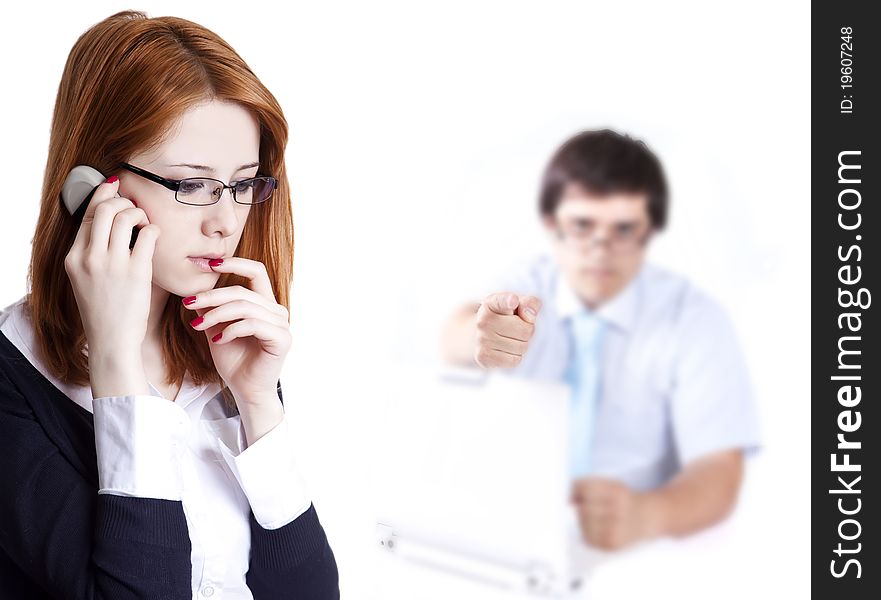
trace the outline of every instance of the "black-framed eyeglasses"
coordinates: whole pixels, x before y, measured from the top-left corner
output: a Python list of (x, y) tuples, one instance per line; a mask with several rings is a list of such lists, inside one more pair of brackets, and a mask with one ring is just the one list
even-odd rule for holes
[(250, 205), (264, 202), (270, 198), (273, 190), (277, 187), (277, 180), (270, 176), (258, 176), (237, 181), (229, 185), (217, 179), (204, 177), (195, 177), (178, 180), (171, 180), (127, 163), (121, 163), (120, 166), (138, 175), (163, 186), (175, 192), (175, 198), (179, 203), (202, 206), (214, 204), (220, 200), (224, 189), (230, 189), (234, 201), (240, 204)]

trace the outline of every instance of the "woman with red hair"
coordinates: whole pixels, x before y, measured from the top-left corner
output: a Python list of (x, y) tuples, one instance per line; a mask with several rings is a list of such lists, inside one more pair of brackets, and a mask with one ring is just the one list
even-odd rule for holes
[[(209, 597), (222, 592), (225, 600), (259, 598), (339, 598), (336, 559), (297, 469), (291, 426), (282, 401), (280, 375), (290, 344), (289, 303), (293, 258), (293, 224), (284, 155), (289, 129), (278, 102), (236, 52), (216, 34), (191, 21), (124, 10), (95, 25), (78, 38), (67, 61), (58, 91), (29, 276), (29, 294), (0, 312), (0, 594), (3, 598), (128, 599)], [(65, 179), (75, 166), (88, 165), (108, 178), (94, 189), (80, 224), (61, 200)]]

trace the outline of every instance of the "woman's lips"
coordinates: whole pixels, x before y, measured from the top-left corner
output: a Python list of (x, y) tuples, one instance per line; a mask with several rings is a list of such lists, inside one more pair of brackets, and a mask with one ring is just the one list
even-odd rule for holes
[(198, 266), (201, 271), (206, 272), (215, 272), (208, 264), (209, 258), (204, 258), (188, 257), (188, 260), (197, 266)]

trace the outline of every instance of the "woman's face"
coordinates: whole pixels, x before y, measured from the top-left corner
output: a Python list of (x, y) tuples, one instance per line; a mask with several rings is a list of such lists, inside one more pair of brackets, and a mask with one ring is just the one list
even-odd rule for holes
[[(233, 202), (230, 189), (225, 189), (218, 203), (202, 206), (188, 205), (175, 201), (175, 192), (127, 170), (117, 172), (120, 179), (119, 194), (136, 202), (145, 212), (149, 221), (161, 227), (153, 258), (153, 284), (173, 294), (184, 296), (214, 288), (220, 273), (205, 272), (189, 257), (202, 257), (210, 255), (233, 256), (252, 206)], [(192, 108), (182, 116), (168, 140), (151, 152), (136, 154), (129, 158), (128, 163), (168, 179), (177, 180), (189, 177), (209, 177), (228, 183), (256, 176), (259, 156), (259, 123), (247, 110), (237, 104), (215, 100)]]

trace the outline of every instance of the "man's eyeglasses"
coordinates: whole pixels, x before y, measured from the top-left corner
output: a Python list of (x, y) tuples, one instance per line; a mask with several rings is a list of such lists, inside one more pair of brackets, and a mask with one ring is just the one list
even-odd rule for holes
[(556, 220), (556, 231), (558, 239), (568, 242), (581, 251), (585, 251), (597, 245), (605, 245), (610, 252), (624, 254), (631, 253), (642, 247), (646, 242), (651, 233), (651, 228), (635, 223), (623, 223), (614, 225), (606, 236), (601, 237), (595, 224), (591, 219), (577, 218)]
[(234, 201), (240, 204), (258, 204), (269, 199), (273, 191), (277, 186), (277, 181), (274, 177), (266, 176), (259, 176), (238, 181), (230, 185), (213, 178), (199, 177), (187, 178), (179, 180), (170, 180), (135, 166), (123, 162), (120, 166), (138, 175), (163, 186), (175, 192), (175, 199), (183, 204), (204, 206), (213, 204), (219, 201), (224, 189), (230, 189)]

